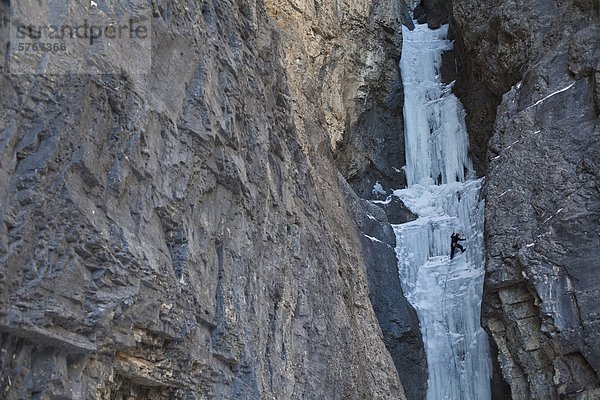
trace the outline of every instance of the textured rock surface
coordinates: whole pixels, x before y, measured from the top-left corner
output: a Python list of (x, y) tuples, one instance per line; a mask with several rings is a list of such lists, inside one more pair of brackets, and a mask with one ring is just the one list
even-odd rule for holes
[[(312, 143), (320, 151), (327, 152), (331, 149), (341, 173), (360, 197), (371, 198), (373, 185), (379, 181), (387, 191), (404, 185), (404, 176), (400, 169), (404, 162), (404, 144), (402, 138), (402, 88), (400, 84), (398, 65), (402, 40), (400, 22), (412, 26), (404, 1), (375, 1), (369, 14), (367, 4), (347, 3), (347, 15), (340, 18), (331, 4), (308, 3), (298, 9), (293, 3), (266, 4), (278, 25), (284, 28), (284, 42), (288, 77), (292, 90), (302, 95), (294, 97), (293, 107), (296, 124), (309, 140), (315, 136), (309, 133), (315, 126), (314, 121), (321, 121), (327, 127), (330, 143)], [(384, 340), (397, 368), (409, 399), (419, 399), (423, 397), (426, 378), (424, 355), (416, 315), (402, 294), (397, 271), (397, 263), (393, 247), (381, 249), (381, 243), (369, 241), (359, 233), (366, 264), (372, 303), (383, 332)], [(362, 228), (365, 222), (368, 203), (358, 199), (345, 184), (341, 182), (355, 222)], [(376, 225), (391, 232), (391, 227), (384, 216)], [(308, 116), (306, 110), (313, 110), (315, 103), (321, 112)], [(317, 91), (307, 90), (307, 82), (314, 82)]]
[[(405, 398), (369, 300), (365, 264), (366, 251), (340, 187), (332, 154), (350, 128), (363, 118), (389, 72), (386, 38), (395, 46), (402, 13), (397, 1), (331, 3), (214, 1), (154, 1), (153, 71), (146, 82), (116, 75), (51, 77), (0, 75), (1, 106), (0, 129), (0, 333), (0, 394), (6, 399), (205, 398), (337, 398), (342, 399)], [(346, 161), (354, 170), (364, 171), (369, 161)], [(8, 12), (7, 2), (0, 2), (2, 16)], [(7, 36), (3, 31), (1, 49), (5, 52)]]
[[(336, 161), (340, 170), (360, 197), (365, 199), (374, 197), (373, 188), (377, 181), (389, 195), (393, 189), (406, 186), (404, 171), (400, 168), (405, 164), (404, 155), (403, 124), (403, 90), (399, 73), (400, 50), (402, 44), (400, 22), (409, 27), (413, 25), (404, 1), (390, 2), (374, 2), (374, 17), (367, 26), (368, 32), (359, 32), (356, 28), (366, 24), (349, 21), (345, 22), (351, 27), (342, 31), (349, 33), (345, 41), (360, 39), (360, 47), (344, 46), (356, 50), (355, 54), (349, 53), (350, 62), (339, 64), (339, 68), (330, 72), (334, 81), (339, 79), (347, 87), (357, 87), (357, 95), (351, 103), (344, 106), (354, 110), (354, 114), (345, 120), (339, 122), (339, 126), (345, 129), (345, 136), (336, 138), (334, 145)], [(341, 67), (361, 59), (366, 54), (366, 68), (359, 81), (351, 82)], [(367, 88), (377, 88), (370, 92)]]
[(427, 23), (431, 29), (438, 29), (440, 26), (449, 22), (452, 2), (441, 0), (421, 0), (415, 8), (414, 6), (413, 14), (413, 18), (416, 19), (419, 24)]
[[(393, 229), (388, 222), (387, 211), (363, 199), (359, 199), (350, 188), (346, 187), (345, 192), (360, 233), (362, 250), (366, 253), (367, 273), (370, 291), (370, 299), (382, 330), (385, 344), (394, 361), (408, 400), (424, 399), (426, 394), (427, 380), (427, 361), (416, 312), (406, 300), (401, 287), (395, 250), (396, 240)], [(394, 223), (404, 223), (415, 218), (407, 209), (407, 214), (396, 213)], [(340, 187), (345, 188), (345, 180), (340, 178)]]
[(390, 224), (399, 224), (408, 222), (416, 220), (417, 216), (409, 210), (403, 202), (396, 196), (390, 196), (389, 202), (387, 198), (386, 201), (379, 202), (375, 203), (384, 210), (386, 214), (388, 220)]
[(503, 373), (510, 385), (513, 399), (594, 399), (600, 397), (600, 322), (597, 309), (600, 292), (600, 131), (598, 117), (600, 108), (599, 33), (600, 10), (597, 1), (571, 1), (499, 2), (476, 0), (453, 1), (453, 19), (462, 37), (471, 66), (492, 96), (502, 96), (489, 149), (486, 195), (486, 219), (487, 273), (483, 307), (484, 321), (498, 347)]

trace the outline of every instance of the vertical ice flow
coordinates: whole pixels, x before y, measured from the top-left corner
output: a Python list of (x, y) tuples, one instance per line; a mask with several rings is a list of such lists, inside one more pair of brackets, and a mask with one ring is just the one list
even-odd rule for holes
[[(475, 180), (472, 166), (467, 154), (468, 141), (464, 119), (464, 111), (459, 101), (451, 92), (451, 87), (442, 83), (440, 77), (441, 53), (453, 45), (446, 39), (447, 25), (432, 31), (425, 25), (417, 25), (414, 31), (403, 28), (403, 45), (401, 63), (402, 78), (405, 92), (405, 147), (408, 188), (394, 191), (419, 218), (415, 221), (394, 226), (397, 239), (398, 268), (404, 292), (418, 313), (428, 361), (428, 400), (491, 399), (490, 373), (491, 369), (487, 335), (480, 326), (480, 310), (484, 270), (483, 241), (483, 202), (479, 196), (482, 180)], [(466, 253), (457, 252), (453, 260), (449, 260), (451, 232), (461, 232)]]
[(419, 183), (426, 184), (433, 182), (439, 184), (460, 181), (473, 176), (472, 164), (467, 155), (468, 142), (464, 118), (464, 110), (458, 99), (451, 92), (451, 85), (443, 85), (440, 78), (441, 53), (452, 48), (452, 43), (446, 39), (448, 28), (447, 24), (436, 30), (429, 30), (426, 25), (418, 25), (413, 32), (403, 27), (403, 50), (400, 64), (405, 97), (404, 113), (406, 133), (405, 137), (406, 149), (406, 173), (409, 186)]

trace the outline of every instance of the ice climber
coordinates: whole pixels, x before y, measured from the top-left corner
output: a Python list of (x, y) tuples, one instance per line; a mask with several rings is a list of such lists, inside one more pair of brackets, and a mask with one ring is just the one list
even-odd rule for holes
[(453, 259), (456, 248), (459, 248), (463, 253), (466, 249), (460, 244), (457, 242), (467, 240), (459, 237), (461, 236), (457, 233), (453, 232), (451, 236), (451, 252), (450, 257), (451, 261)]

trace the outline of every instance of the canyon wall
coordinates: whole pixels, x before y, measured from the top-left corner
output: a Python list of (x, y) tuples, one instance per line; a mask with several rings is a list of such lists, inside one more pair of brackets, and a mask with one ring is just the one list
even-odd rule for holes
[[(353, 0), (343, 2), (206, 0), (202, 1), (152, 1), (152, 64), (149, 75), (133, 77), (124, 74), (8, 75), (6, 62), (0, 75), (0, 221), (0, 394), (7, 399), (215, 398), (220, 399), (326, 399), (405, 398), (392, 358), (386, 349), (369, 296), (367, 264), (368, 245), (358, 227), (351, 204), (359, 200), (340, 177), (338, 166), (348, 179), (392, 174), (390, 167), (371, 167), (386, 145), (382, 140), (359, 141), (357, 131), (363, 125), (390, 127), (398, 122), (397, 63), (401, 21), (407, 17), (402, 2)], [(398, 322), (406, 329), (394, 337), (385, 335), (387, 347), (398, 345), (415, 320)], [(7, 28), (3, 27), (0, 46), (3, 60), (9, 60)], [(389, 104), (394, 108), (392, 120), (379, 121)], [(415, 318), (404, 299), (398, 295), (404, 315)], [(1, 1), (0, 14), (5, 19), (9, 12), (9, 2)], [(418, 334), (410, 330), (410, 340), (418, 343)], [(386, 227), (385, 216), (377, 216)]]
[[(500, 364), (514, 399), (594, 399), (600, 397), (600, 321), (598, 311), (600, 291), (600, 103), (600, 5), (594, 1), (567, 1), (499, 2), (476, 0), (453, 0), (451, 20), (466, 68), (460, 72), (458, 85), (468, 113), (474, 115), (469, 126), (472, 143), (480, 153), (480, 166), (485, 175), (487, 270), (484, 293), (483, 322), (498, 348)], [(484, 160), (480, 145), (489, 138), (488, 151)]]

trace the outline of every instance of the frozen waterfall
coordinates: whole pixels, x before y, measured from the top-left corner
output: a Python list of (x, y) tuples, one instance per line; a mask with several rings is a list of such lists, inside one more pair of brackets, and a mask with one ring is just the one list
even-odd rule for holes
[[(482, 182), (475, 179), (472, 166), (467, 154), (468, 141), (462, 105), (451, 92), (451, 85), (444, 85), (440, 78), (441, 53), (451, 48), (453, 44), (446, 39), (448, 25), (432, 31), (426, 25), (417, 25), (413, 32), (403, 27), (403, 43), (401, 69), (405, 93), (404, 111), (407, 188), (393, 192), (419, 217), (416, 221), (394, 226), (397, 240), (398, 269), (405, 294), (416, 310), (419, 317), (428, 363), (428, 400), (491, 399), (491, 368), (487, 334), (480, 326), (480, 309), (484, 274), (483, 235), (483, 203), (479, 195)], [(460, 232), (465, 241), (466, 253), (458, 252), (450, 261), (450, 236), (452, 232)]]

